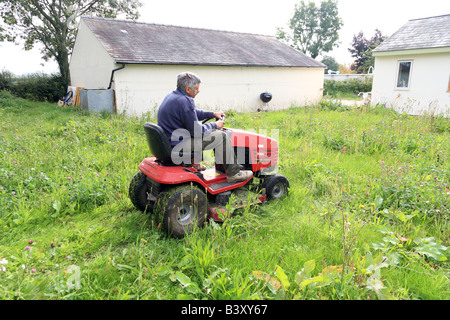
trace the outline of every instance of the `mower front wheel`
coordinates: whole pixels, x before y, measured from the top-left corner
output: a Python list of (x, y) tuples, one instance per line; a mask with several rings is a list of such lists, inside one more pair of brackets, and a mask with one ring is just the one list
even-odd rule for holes
[(129, 196), (131, 201), (136, 208), (141, 211), (151, 213), (153, 209), (154, 205), (154, 200), (151, 199), (151, 189), (150, 184), (147, 180), (145, 175), (140, 171), (135, 174), (130, 183), (129, 190)]
[(279, 174), (275, 174), (277, 175), (270, 176), (264, 179), (263, 188), (267, 189), (266, 190), (267, 200), (271, 200), (278, 199), (288, 194), (289, 190), (289, 181), (283, 176)]
[(161, 222), (162, 228), (170, 235), (177, 238), (183, 238), (186, 234), (191, 232), (197, 228), (201, 228), (205, 222), (207, 215), (207, 195), (196, 186), (188, 185), (184, 185), (182, 186), (174, 187), (160, 193), (156, 201), (154, 211), (158, 216), (159, 222)]

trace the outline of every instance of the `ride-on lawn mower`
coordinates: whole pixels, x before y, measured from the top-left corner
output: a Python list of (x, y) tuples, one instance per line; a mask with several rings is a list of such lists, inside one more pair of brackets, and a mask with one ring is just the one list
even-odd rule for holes
[[(192, 164), (186, 164), (176, 165), (172, 160), (173, 151), (169, 141), (162, 128), (155, 124), (148, 122), (144, 124), (144, 129), (152, 157), (143, 159), (139, 166), (139, 170), (133, 178), (129, 187), (129, 196), (134, 206), (141, 211), (155, 214), (157, 222), (169, 234), (177, 238), (181, 238), (196, 228), (201, 228), (208, 218), (218, 222), (222, 222), (227, 212), (226, 207), (228, 203), (234, 209), (251, 204), (263, 203), (269, 200), (280, 198), (288, 193), (289, 183), (285, 177), (279, 174), (267, 174), (277, 165), (278, 157), (278, 144), (276, 140), (259, 134), (233, 129), (223, 129), (231, 138), (231, 143), (242, 169), (253, 171), (253, 177), (245, 181), (232, 183), (227, 181), (226, 175), (217, 162), (213, 167), (203, 171), (196, 170)], [(194, 158), (194, 153), (187, 157)]]

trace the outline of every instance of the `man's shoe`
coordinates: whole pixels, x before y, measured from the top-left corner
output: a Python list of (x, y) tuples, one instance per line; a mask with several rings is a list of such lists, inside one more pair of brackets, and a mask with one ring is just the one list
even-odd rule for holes
[(240, 182), (245, 181), (249, 179), (253, 176), (253, 172), (249, 170), (243, 170), (241, 171), (240, 171), (236, 174), (232, 176), (228, 177), (227, 175), (227, 182)]
[(205, 171), (207, 169), (205, 165), (199, 164), (194, 164), (193, 167), (195, 169), (198, 171)]

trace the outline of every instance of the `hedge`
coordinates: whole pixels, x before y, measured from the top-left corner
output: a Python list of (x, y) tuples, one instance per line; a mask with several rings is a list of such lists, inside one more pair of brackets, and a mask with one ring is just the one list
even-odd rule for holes
[(324, 95), (335, 96), (339, 93), (344, 94), (353, 94), (357, 95), (361, 92), (371, 92), (372, 88), (373, 78), (369, 77), (363, 80), (359, 79), (351, 79), (339, 81), (331, 80), (324, 80)]
[(2, 71), (0, 74), (0, 91), (5, 90), (9, 91), (19, 97), (34, 101), (42, 101), (57, 102), (66, 92), (68, 88), (64, 88), (62, 79), (60, 75), (48, 75), (40, 73), (36, 73), (21, 77), (16, 77), (11, 73), (7, 71)]

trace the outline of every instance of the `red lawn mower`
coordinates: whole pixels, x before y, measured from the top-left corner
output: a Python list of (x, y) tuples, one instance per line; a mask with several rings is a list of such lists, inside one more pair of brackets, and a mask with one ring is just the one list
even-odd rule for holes
[[(235, 129), (222, 128), (231, 138), (231, 143), (242, 169), (253, 171), (253, 177), (246, 181), (233, 183), (227, 182), (226, 175), (218, 163), (205, 171), (198, 171), (190, 164), (175, 165), (172, 161), (172, 147), (162, 128), (155, 124), (148, 122), (143, 126), (152, 157), (143, 159), (139, 166), (139, 170), (133, 178), (129, 187), (129, 196), (134, 206), (141, 211), (155, 214), (157, 221), (168, 234), (177, 238), (181, 238), (196, 228), (201, 228), (207, 219), (212, 219), (217, 222), (222, 222), (227, 213), (226, 206), (230, 205), (235, 209), (250, 204), (263, 203), (269, 200), (280, 198), (288, 193), (289, 183), (285, 177), (279, 174), (266, 174), (276, 167), (278, 159), (278, 144), (276, 140), (259, 134)], [(196, 154), (191, 154), (190, 158), (194, 158)]]

